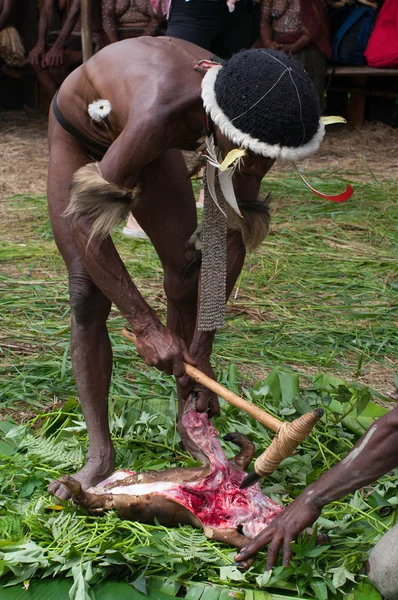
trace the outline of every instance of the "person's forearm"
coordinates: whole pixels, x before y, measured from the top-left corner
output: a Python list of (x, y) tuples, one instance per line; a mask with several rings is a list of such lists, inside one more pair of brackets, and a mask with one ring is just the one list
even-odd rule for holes
[(115, 16), (115, 12), (116, 8), (115, 3), (111, 3), (107, 2), (107, 5), (102, 7), (102, 19), (103, 27), (108, 43), (114, 43), (120, 40), (117, 31), (117, 24)]
[(291, 45), (290, 50), (292, 54), (298, 53), (299, 52), (304, 49), (309, 45), (311, 41), (311, 37), (307, 34), (304, 33), (296, 42)]
[(80, 13), (80, 1), (75, 1), (72, 6), (67, 17), (55, 42), (54, 43), (53, 47), (57, 49), (63, 48), (70, 36), (78, 20)]
[(271, 43), (273, 38), (273, 34), (271, 25), (269, 23), (265, 22), (261, 23), (260, 30), (260, 34), (261, 40), (264, 46), (264, 47), (268, 47)]
[(40, 12), (39, 25), (38, 37), (37, 41), (36, 46), (37, 47), (44, 49), (46, 40), (47, 30), (52, 17), (53, 10), (52, 5), (50, 7), (47, 1)]
[(158, 326), (160, 322), (155, 312), (144, 299), (133, 282), (112, 241), (110, 237), (102, 241), (93, 237), (88, 245), (90, 224), (86, 218), (78, 217), (74, 223), (75, 238), (81, 257), (90, 276), (101, 291), (120, 311), (130, 324), (136, 334), (141, 335)]
[(106, 37), (107, 43), (110, 44), (115, 43), (119, 41), (119, 36), (117, 30), (118, 29), (104, 29)]
[(7, 25), (7, 22), (11, 14), (11, 13), (13, 6), (11, 0), (5, 0), (4, 4), (3, 2), (3, 7), (0, 13), (0, 29), (1, 29)]
[(340, 499), (352, 492), (372, 483), (392, 469), (398, 466), (398, 454), (396, 450), (398, 446), (398, 407), (379, 419), (375, 423), (357, 443), (349, 454), (337, 465), (323, 475), (303, 492), (306, 501), (318, 507), (322, 507), (329, 503)]

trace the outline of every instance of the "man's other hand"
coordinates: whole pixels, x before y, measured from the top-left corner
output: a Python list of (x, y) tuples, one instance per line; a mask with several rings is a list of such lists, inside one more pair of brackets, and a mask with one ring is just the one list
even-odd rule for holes
[(267, 555), (267, 564), (266, 569), (269, 570), (275, 566), (281, 548), (283, 553), (283, 558), (282, 562), (283, 566), (288, 566), (292, 557), (291, 541), (292, 543), (301, 531), (310, 526), (317, 520), (321, 512), (321, 508), (317, 508), (310, 500), (308, 489), (274, 519), (268, 527), (259, 534), (243, 549), (235, 556), (235, 560), (240, 563), (240, 568), (247, 568), (247, 561), (255, 556), (257, 552), (265, 546), (269, 544)]
[[(219, 402), (216, 394), (198, 383), (188, 376), (186, 375), (178, 379), (181, 397), (186, 400), (192, 391), (197, 395), (195, 407), (198, 412), (207, 412), (210, 419), (211, 418), (220, 412)], [(195, 359), (197, 368), (202, 372), (211, 378), (215, 380), (215, 375), (208, 359), (198, 358), (193, 352), (191, 346), (190, 354)]]

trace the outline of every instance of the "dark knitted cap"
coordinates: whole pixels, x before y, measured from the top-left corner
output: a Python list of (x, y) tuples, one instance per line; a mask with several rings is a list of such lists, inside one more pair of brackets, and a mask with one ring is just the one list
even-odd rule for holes
[(206, 73), (202, 83), (202, 97), (206, 111), (224, 135), (239, 147), (250, 149), (256, 154), (293, 161), (307, 157), (318, 149), (324, 134), (324, 127), (321, 121), (317, 97), (311, 81), (299, 62), (281, 52), (263, 49), (243, 51), (235, 55), (223, 66), (215, 66)]

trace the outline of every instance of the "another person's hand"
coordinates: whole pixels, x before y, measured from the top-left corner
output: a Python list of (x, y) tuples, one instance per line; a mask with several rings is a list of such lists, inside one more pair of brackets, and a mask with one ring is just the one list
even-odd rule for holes
[(47, 52), (43, 60), (44, 66), (51, 67), (57, 67), (62, 65), (64, 61), (64, 52), (63, 48), (58, 48), (54, 46)]
[(32, 65), (40, 65), (45, 52), (44, 46), (36, 45), (30, 52), (28, 56), (28, 63)]
[[(196, 382), (191, 378), (186, 375), (178, 380), (181, 395), (184, 400), (186, 400), (191, 392), (195, 392), (197, 396), (195, 408), (199, 412), (207, 412), (210, 419), (211, 418), (220, 412), (219, 402), (216, 394)], [(198, 369), (213, 379), (215, 379), (215, 375), (208, 359), (202, 359), (195, 356), (191, 348), (190, 352), (191, 356), (196, 360), (196, 365)]]
[(196, 367), (196, 363), (190, 356), (184, 341), (162, 324), (147, 333), (140, 335), (136, 334), (136, 346), (139, 353), (147, 365), (156, 367), (168, 375), (174, 375), (177, 377), (181, 377), (185, 374), (184, 361)]
[(264, 48), (268, 49), (277, 50), (281, 50), (281, 45), (277, 42), (273, 40), (268, 40), (264, 41), (263, 39), (263, 44)]
[(281, 44), (278, 49), (279, 50), (284, 53), (287, 54), (293, 53), (293, 44)]
[(272, 521), (270, 525), (259, 534), (243, 549), (235, 556), (235, 560), (239, 562), (241, 568), (248, 568), (247, 561), (255, 556), (258, 551), (268, 544), (267, 559), (267, 564), (266, 569), (270, 571), (275, 565), (280, 551), (282, 548), (283, 556), (282, 566), (288, 566), (292, 557), (291, 541), (292, 543), (301, 531), (312, 525), (318, 518), (321, 512), (321, 507), (316, 507), (311, 500), (306, 489), (302, 494), (285, 509)]

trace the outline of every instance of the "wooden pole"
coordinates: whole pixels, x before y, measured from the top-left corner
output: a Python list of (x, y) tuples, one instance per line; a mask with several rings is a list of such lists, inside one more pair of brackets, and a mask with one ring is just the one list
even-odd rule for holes
[(91, 24), (91, 0), (81, 0), (81, 30), (82, 50), (82, 54), (83, 62), (87, 61), (93, 54), (93, 46)]
[[(244, 411), (272, 431), (277, 432), (280, 428), (283, 422), (260, 408), (237, 395), (203, 373), (191, 365), (184, 363), (185, 373), (196, 381), (222, 397), (229, 403)], [(125, 327), (122, 332), (122, 336), (135, 344), (136, 339), (134, 333)]]

